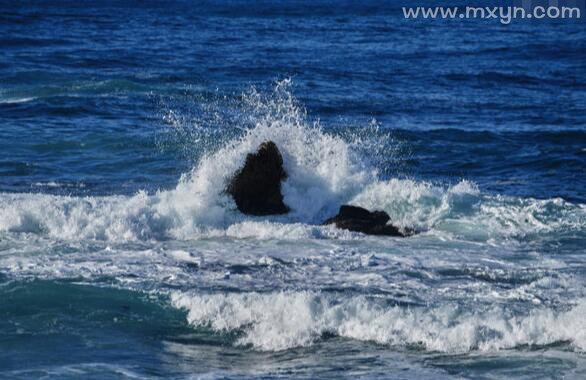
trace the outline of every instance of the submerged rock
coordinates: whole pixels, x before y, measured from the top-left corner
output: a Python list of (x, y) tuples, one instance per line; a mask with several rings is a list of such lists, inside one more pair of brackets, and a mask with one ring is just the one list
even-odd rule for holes
[(261, 144), (256, 153), (247, 155), (244, 167), (237, 172), (231, 180), (226, 190), (235, 200), (238, 210), (245, 214), (254, 215), (260, 215), (283, 214), (288, 212), (289, 208), (283, 202), (283, 197), (281, 191), (281, 181), (287, 178), (287, 174), (283, 168), (283, 162), (281, 154), (275, 143), (271, 141), (266, 141)]
[(339, 228), (363, 233), (373, 235), (400, 236), (407, 236), (413, 233), (410, 231), (402, 231), (398, 228), (387, 223), (390, 219), (389, 215), (383, 211), (376, 211), (372, 212), (360, 207), (348, 205), (342, 205), (337, 215), (326, 220), (323, 225), (334, 224)]

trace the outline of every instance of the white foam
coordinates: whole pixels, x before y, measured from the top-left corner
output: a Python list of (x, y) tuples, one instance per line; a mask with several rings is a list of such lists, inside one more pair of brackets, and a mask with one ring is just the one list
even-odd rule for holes
[(200, 204), (206, 207), (217, 206), (213, 211), (215, 221), (233, 220), (225, 209), (236, 209), (233, 201), (222, 192), (231, 177), (242, 165), (247, 154), (255, 151), (262, 142), (269, 140), (274, 141), (283, 155), (284, 164), (288, 177), (283, 184), (284, 201), (291, 209), (286, 221), (311, 223), (320, 222), (324, 216), (335, 212), (338, 206), (366, 185), (374, 180), (373, 173), (365, 169), (359, 158), (352, 154), (347, 143), (341, 138), (326, 133), (317, 125), (307, 125), (303, 112), (296, 104), (289, 94), (278, 86), (272, 98), (262, 98), (254, 91), (246, 97), (253, 110), (249, 112), (257, 115), (254, 128), (246, 130), (242, 137), (229, 143), (217, 152), (203, 157), (196, 168), (183, 178), (172, 197), (173, 202), (180, 198), (191, 206), (197, 208)]
[[(263, 96), (253, 90), (243, 97), (249, 109), (244, 113), (252, 119), (254, 127), (246, 130), (236, 139), (226, 143), (222, 148), (204, 155), (192, 171), (183, 176), (175, 189), (151, 194), (140, 192), (133, 196), (87, 197), (52, 196), (41, 194), (0, 194), (0, 231), (42, 234), (61, 239), (91, 239), (115, 241), (157, 240), (170, 238), (184, 240), (213, 236), (227, 236), (237, 238), (332, 238), (349, 237), (344, 233), (332, 233), (332, 229), (317, 227), (324, 219), (335, 214), (341, 204), (350, 203), (371, 209), (388, 211), (393, 223), (405, 227), (411, 227), (447, 238), (487, 241), (569, 231), (582, 231), (586, 225), (586, 206), (571, 204), (560, 199), (541, 200), (483, 195), (474, 184), (466, 181), (447, 187), (406, 179), (378, 180), (376, 169), (362, 159), (350, 142), (325, 131), (317, 124), (310, 124), (288, 89), (288, 82), (283, 80), (269, 96)], [(253, 152), (266, 140), (273, 140), (281, 151), (288, 178), (282, 184), (284, 201), (292, 210), (287, 215), (258, 218), (246, 217), (238, 212), (233, 200), (224, 191), (229, 180), (243, 164), (247, 154)], [(367, 147), (370, 143), (361, 138), (360, 144)]]
[(340, 239), (351, 239), (357, 237), (358, 234), (343, 230), (337, 229), (331, 226), (323, 226), (309, 225), (301, 223), (280, 223), (265, 221), (246, 221), (234, 224), (227, 228), (226, 236), (241, 239), (245, 238), (266, 239), (293, 240), (333, 238)]
[(77, 183), (61, 183), (53, 181), (48, 181), (50, 182), (38, 182), (34, 183), (34, 186), (39, 187), (57, 188), (66, 187), (71, 187), (84, 188), (85, 184), (81, 182)]
[(79, 197), (57, 196), (38, 194), (1, 194), (0, 199), (0, 230), (15, 232), (21, 232), (45, 234), (55, 237), (67, 239), (77, 239), (82, 238), (104, 240), (127, 241), (160, 237), (164, 232), (165, 228), (158, 228), (160, 224), (170, 223), (152, 207), (155, 199), (142, 192), (133, 197), (116, 196), (110, 197)]
[(352, 199), (351, 203), (371, 209), (382, 209), (388, 212), (394, 224), (406, 227), (414, 227), (424, 231), (430, 230), (437, 234), (444, 236), (449, 235), (468, 240), (486, 241), (497, 238), (523, 238), (545, 233), (576, 231), (582, 231), (586, 225), (586, 215), (583, 205), (575, 205), (558, 198), (543, 200), (528, 198), (524, 199), (504, 196), (483, 194), (474, 183), (464, 180), (448, 188), (427, 183), (410, 180), (392, 179), (388, 181), (375, 181)]
[(237, 341), (237, 345), (251, 345), (258, 350), (279, 350), (311, 345), (325, 333), (360, 340), (400, 346), (413, 345), (421, 346), (427, 350), (454, 353), (474, 351), (493, 351), (525, 345), (544, 345), (569, 341), (577, 351), (586, 351), (586, 300), (580, 300), (571, 310), (558, 312), (544, 308), (537, 308), (522, 316), (510, 315), (507, 311), (497, 307), (483, 311), (468, 311), (452, 305), (438, 308), (407, 308), (388, 306), (364, 297), (336, 297), (314, 292), (288, 292), (202, 295), (176, 292), (170, 297), (174, 306), (188, 310), (188, 322), (195, 326), (209, 326), (217, 332), (242, 331), (243, 335)]
[[(246, 96), (255, 118), (256, 128), (246, 130), (241, 137), (226, 144), (222, 149), (204, 156), (193, 171), (184, 175), (175, 189), (150, 195), (142, 192), (130, 197), (64, 197), (44, 195), (0, 194), (0, 231), (44, 233), (59, 238), (83, 238), (125, 241), (130, 240), (167, 238), (188, 239), (221, 234), (248, 237), (253, 229), (262, 237), (268, 228), (229, 227), (245, 219), (237, 210), (234, 201), (223, 192), (230, 177), (243, 163), (247, 154), (253, 152), (263, 141), (273, 140), (281, 149), (288, 178), (283, 184), (284, 199), (293, 211), (286, 216), (266, 219), (276, 222), (317, 223), (335, 212), (339, 205), (373, 179), (370, 173), (364, 171), (358, 159), (353, 156), (344, 140), (323, 132), (319, 127), (306, 124), (303, 111), (296, 105), (286, 88), (286, 83), (280, 83), (272, 98), (262, 98), (254, 90)], [(312, 236), (321, 235), (318, 228), (297, 226), (287, 227), (277, 224), (272, 230), (290, 230), (280, 235)]]
[(184, 262), (194, 264), (201, 265), (203, 261), (201, 257), (194, 255), (189, 252), (182, 250), (170, 250), (165, 253), (170, 257), (180, 262)]
[(11, 104), (26, 103), (34, 100), (38, 98), (34, 97), (17, 97), (15, 98), (10, 98), (0, 99), (0, 104)]

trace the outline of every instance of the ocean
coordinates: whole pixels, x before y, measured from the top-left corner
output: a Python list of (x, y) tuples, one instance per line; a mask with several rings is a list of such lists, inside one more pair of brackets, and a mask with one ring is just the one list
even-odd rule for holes
[[(506, 25), (494, 19), (439, 20), (404, 19), (399, 1), (141, 1), (0, 1), (0, 379), (375, 378), (413, 379), (586, 378), (586, 37), (583, 20), (515, 20)], [(284, 215), (256, 217), (241, 214), (225, 190), (228, 182), (258, 145), (273, 140), (281, 152), (288, 177), (282, 184), (284, 201), (292, 211)], [(419, 232), (408, 238), (372, 236), (320, 225), (345, 203), (388, 212), (393, 224)]]

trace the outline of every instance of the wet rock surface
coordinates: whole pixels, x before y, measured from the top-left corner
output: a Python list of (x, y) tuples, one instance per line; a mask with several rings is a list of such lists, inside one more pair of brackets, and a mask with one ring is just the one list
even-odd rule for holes
[(342, 205), (337, 215), (328, 219), (323, 223), (324, 225), (333, 224), (339, 228), (363, 233), (373, 235), (400, 236), (407, 236), (413, 234), (409, 231), (403, 231), (391, 224), (387, 224), (390, 219), (389, 215), (383, 211), (370, 211), (361, 207), (346, 205)]
[(248, 154), (244, 165), (233, 177), (227, 187), (226, 191), (233, 197), (240, 212), (250, 215), (262, 215), (283, 214), (289, 212), (289, 207), (283, 203), (283, 197), (281, 191), (281, 182), (288, 177), (283, 167), (283, 160), (280, 152), (275, 143), (271, 141), (266, 141), (261, 144), (256, 153)]

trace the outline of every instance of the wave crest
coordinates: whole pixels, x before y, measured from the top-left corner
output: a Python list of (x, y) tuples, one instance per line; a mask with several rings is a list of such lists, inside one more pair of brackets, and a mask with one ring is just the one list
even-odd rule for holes
[[(311, 123), (289, 90), (290, 80), (277, 82), (274, 92), (264, 95), (253, 89), (242, 96), (241, 123), (252, 127), (240, 129), (239, 136), (204, 155), (192, 171), (183, 175), (175, 189), (149, 194), (140, 192), (133, 196), (85, 197), (52, 196), (41, 194), (0, 194), (0, 231), (42, 234), (64, 239), (94, 239), (116, 241), (178, 239), (182, 240), (221, 235), (236, 237), (322, 237), (343, 236), (316, 226), (300, 227), (296, 224), (314, 225), (335, 214), (341, 204), (348, 203), (388, 212), (393, 223), (403, 227), (411, 227), (447, 238), (481, 241), (497, 240), (503, 238), (530, 239), (544, 233), (583, 233), (586, 225), (586, 206), (571, 204), (560, 199), (545, 200), (523, 199), (482, 194), (474, 184), (466, 181), (447, 187), (406, 179), (379, 180), (377, 168), (364, 152), (381, 146), (380, 135), (373, 133), (371, 142), (363, 133), (355, 140), (325, 131), (317, 122)], [(280, 148), (288, 177), (282, 187), (285, 202), (292, 210), (288, 215), (265, 217), (245, 217), (237, 211), (233, 199), (223, 192), (229, 179), (243, 164), (246, 156), (267, 140), (273, 140)]]
[(311, 345), (326, 333), (353, 339), (397, 346), (417, 346), (427, 350), (451, 353), (461, 353), (473, 351), (493, 351), (526, 345), (537, 346), (568, 342), (578, 351), (586, 351), (586, 323), (582, 317), (586, 311), (586, 300), (580, 300), (574, 307), (567, 311), (556, 312), (550, 309), (536, 309), (524, 316), (509, 316), (507, 311), (497, 307), (485, 311), (467, 312), (456, 306), (446, 306), (438, 308), (403, 308), (396, 306), (386, 306), (382, 302), (363, 297), (337, 298), (320, 292), (292, 292), (200, 295), (179, 292), (171, 294), (171, 301), (174, 306), (188, 310), (188, 322), (195, 326), (207, 326), (217, 332), (241, 331), (242, 335), (236, 341), (236, 345), (250, 345), (256, 349), (271, 351)]

